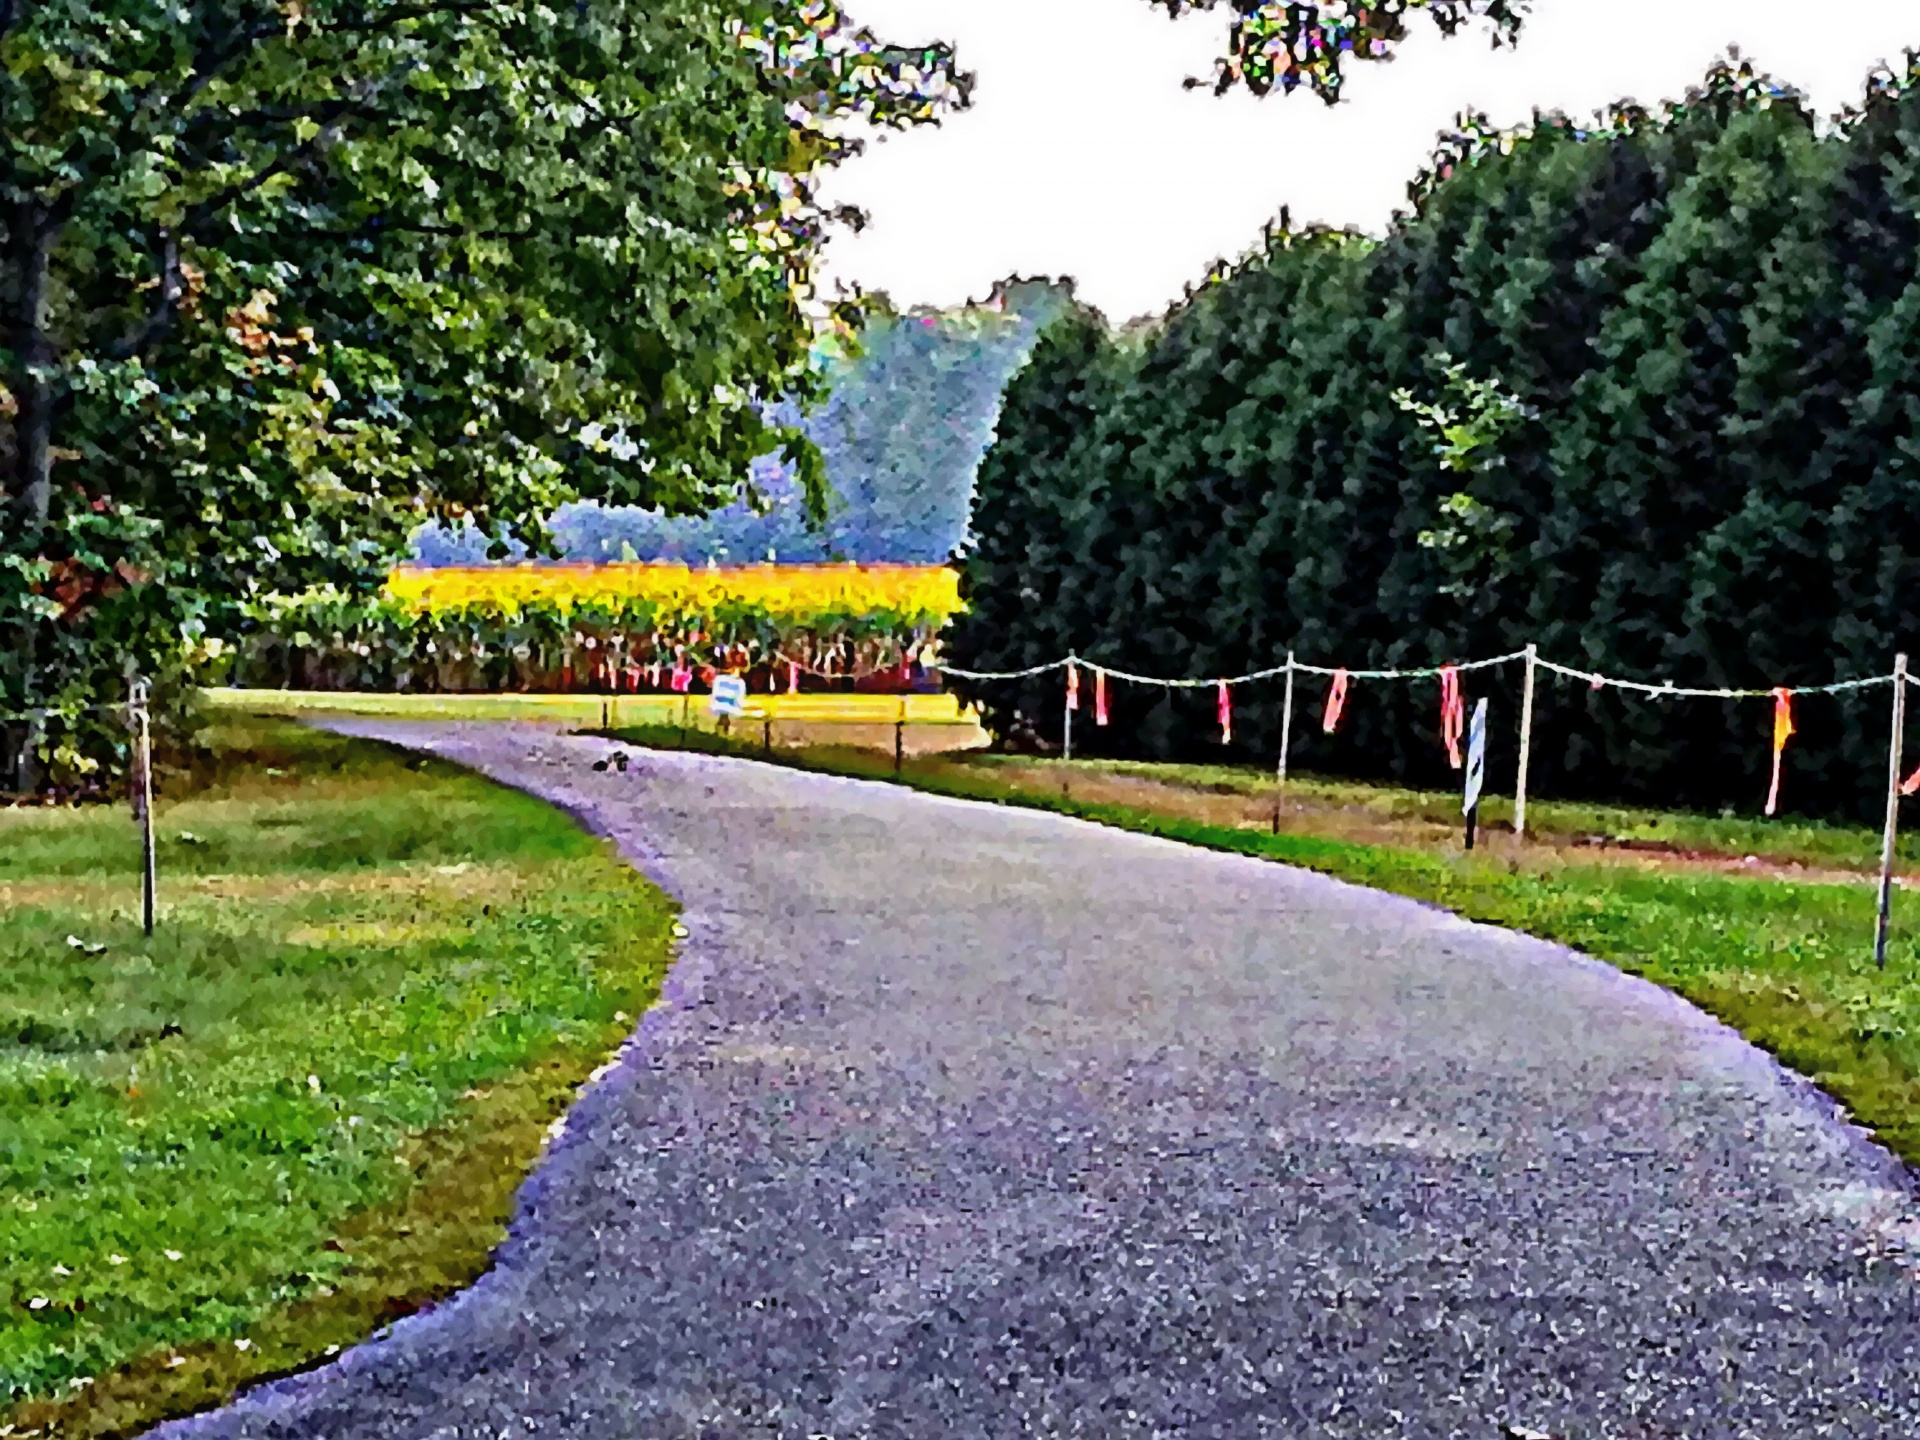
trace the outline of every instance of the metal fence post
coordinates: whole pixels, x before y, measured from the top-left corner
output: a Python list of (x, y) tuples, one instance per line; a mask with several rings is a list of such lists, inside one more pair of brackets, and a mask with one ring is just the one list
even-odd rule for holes
[(1277, 772), (1277, 784), (1284, 788), (1288, 775), (1290, 741), (1294, 704), (1295, 680), (1295, 653), (1289, 650), (1286, 663), (1282, 721)]
[(1515, 796), (1514, 827), (1516, 838), (1524, 838), (1525, 831), (1537, 664), (1537, 644), (1528, 644), (1525, 654), (1525, 672), (1518, 771)]
[(1899, 812), (1908, 657), (1903, 653), (1896, 656), (1894, 676), (1894, 694), (1889, 755), (1889, 789), (1884, 831), (1875, 946), (1875, 961), (1878, 968), (1885, 969), (1890, 923), (1890, 913)]
[(1070, 761), (1072, 756), (1072, 742), (1073, 714), (1077, 697), (1074, 686), (1076, 676), (1074, 658), (1070, 655), (1067, 664), (1067, 689), (1063, 709), (1063, 760)]
[(1294, 706), (1295, 668), (1294, 652), (1289, 649), (1286, 662), (1282, 720), (1276, 778), (1276, 796), (1272, 824), (1274, 835), (1280, 832), (1281, 796), (1287, 780), (1291, 729)]

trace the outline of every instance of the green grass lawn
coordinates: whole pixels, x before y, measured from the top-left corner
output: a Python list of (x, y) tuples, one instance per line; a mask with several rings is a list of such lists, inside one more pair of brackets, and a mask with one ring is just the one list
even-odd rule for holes
[[(1771, 819), (1731, 814), (1718, 816), (1534, 797), (1528, 805), (1528, 830), (1539, 838), (1578, 841), (1592, 838), (1738, 857), (1747, 855), (1811, 866), (1878, 871), (1882, 831), (1794, 818)], [(1392, 819), (1419, 820), (1459, 827), (1461, 822), (1459, 793), (1420, 791), (1309, 776), (1292, 776), (1287, 785), (1288, 796)], [(1102, 773), (1165, 781), (1228, 794), (1272, 797), (1277, 783), (1271, 770), (1234, 766), (1088, 760), (1052, 764), (1069, 773)], [(1511, 827), (1513, 798), (1490, 795), (1482, 805), (1481, 823)], [(968, 762), (989, 769), (1021, 766), (1031, 762), (1019, 757), (981, 754)], [(1920, 834), (1902, 834), (1897, 851), (1903, 861), (1920, 863)]]
[(473, 1278), (502, 1233), (516, 1186), (573, 1089), (618, 1044), (655, 993), (671, 946), (671, 903), (598, 842), (550, 807), (440, 763), (270, 720), (216, 728), (211, 768), (191, 791), (158, 806), (160, 923), (151, 942), (138, 929), (138, 838), (125, 808), (0, 810), (0, 1381), (13, 1396), (15, 1433), (112, 1434), (216, 1400), (244, 1380), (308, 1363)]
[[(1571, 863), (1552, 850), (1530, 860), (1448, 848), (1353, 843), (1319, 836), (1213, 825), (1135, 805), (1091, 804), (1061, 792), (1081, 764), (972, 757), (907, 759), (898, 779), (936, 793), (1040, 808), (1210, 847), (1261, 856), (1436, 904), (1460, 915), (1557, 941), (1654, 981), (1716, 1015), (1825, 1089), (1908, 1162), (1920, 1163), (1920, 897), (1902, 890), (1895, 895), (1893, 939), (1885, 972), (1874, 967), (1875, 890), (1865, 883), (1806, 883), (1679, 869), (1662, 871), (1598, 863)], [(1757, 822), (1547, 804), (1535, 812), (1575, 829), (1603, 815), (1630, 821), (1646, 830), (1775, 855), (1801, 850), (1832, 865), (1876, 853), (1877, 836), (1863, 830), (1786, 824), (1763, 835)], [(895, 779), (891, 761), (852, 750), (775, 753), (779, 763), (885, 780)], [(1408, 807), (1411, 813), (1449, 798), (1309, 781), (1331, 795), (1351, 790), (1353, 803)], [(1144, 766), (1139, 773), (1196, 784), (1257, 783), (1247, 772), (1217, 772), (1208, 767)], [(667, 748), (679, 745), (677, 730), (619, 731), (624, 740)], [(703, 750), (756, 756), (752, 746), (703, 735), (691, 742)]]

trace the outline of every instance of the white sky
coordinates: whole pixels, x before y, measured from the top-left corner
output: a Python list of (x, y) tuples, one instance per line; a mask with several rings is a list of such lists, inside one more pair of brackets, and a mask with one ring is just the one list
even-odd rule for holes
[(828, 245), (822, 274), (888, 292), (899, 305), (954, 305), (981, 298), (1006, 275), (1073, 275), (1081, 296), (1116, 322), (1163, 309), (1217, 257), (1235, 258), (1256, 242), (1261, 225), (1289, 204), (1297, 225), (1317, 221), (1381, 231), (1443, 128), (1465, 107), (1483, 108), (1500, 125), (1526, 120), (1536, 106), (1582, 117), (1610, 101), (1678, 98), (1730, 44), (1830, 113), (1859, 98), (1868, 69), (1920, 46), (1920, 0), (1540, 0), (1517, 48), (1493, 51), (1482, 29), (1444, 41), (1424, 15), (1410, 18), (1410, 37), (1393, 63), (1353, 65), (1342, 104), (1332, 109), (1304, 91), (1262, 99), (1181, 89), (1186, 76), (1207, 76), (1225, 38), (1226, 9), (1173, 21), (1146, 0), (848, 0), (853, 16), (893, 42), (950, 39), (977, 80), (973, 107), (939, 126), (882, 138), (829, 179), (824, 196), (869, 211), (872, 224), (859, 236), (843, 231)]

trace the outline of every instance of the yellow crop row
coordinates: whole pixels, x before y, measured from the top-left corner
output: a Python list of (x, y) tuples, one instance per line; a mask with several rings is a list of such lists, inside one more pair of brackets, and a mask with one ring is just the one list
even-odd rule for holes
[(683, 564), (635, 563), (486, 566), (482, 567), (404, 567), (392, 573), (386, 591), (392, 600), (419, 614), (481, 607), (505, 610), (550, 609), (565, 613), (579, 606), (641, 601), (688, 611), (708, 611), (727, 606), (753, 607), (776, 617), (800, 619), (823, 613), (929, 615), (939, 624), (960, 609), (957, 572), (939, 566), (758, 565), (724, 569), (694, 569)]
[[(274, 715), (320, 712), (441, 719), (523, 719), (580, 725), (697, 722), (710, 727), (714, 718), (707, 695), (614, 695), (383, 693), (209, 687), (199, 692), (204, 703), (215, 709)], [(799, 723), (890, 725), (898, 719), (914, 725), (968, 725), (977, 722), (976, 712), (962, 709), (952, 694), (817, 694), (752, 693), (746, 699), (747, 718)]]

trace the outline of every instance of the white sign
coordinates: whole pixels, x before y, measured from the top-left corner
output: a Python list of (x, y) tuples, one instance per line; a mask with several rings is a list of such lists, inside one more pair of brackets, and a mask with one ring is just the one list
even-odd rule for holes
[(735, 675), (721, 675), (714, 678), (710, 700), (710, 709), (716, 715), (739, 716), (743, 714), (746, 695), (746, 685), (744, 679)]
[(1471, 721), (1465, 783), (1463, 814), (1470, 813), (1478, 803), (1484, 783), (1488, 699), (1482, 698), (1477, 703)]

